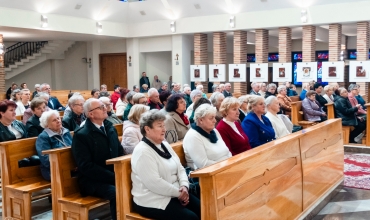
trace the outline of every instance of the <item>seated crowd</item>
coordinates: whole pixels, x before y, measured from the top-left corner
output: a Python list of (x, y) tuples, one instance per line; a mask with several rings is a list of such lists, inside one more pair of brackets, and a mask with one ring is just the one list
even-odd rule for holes
[[(135, 210), (145, 217), (157, 219), (200, 219), (200, 202), (198, 197), (189, 192), (189, 179), (178, 157), (169, 144), (182, 141), (187, 165), (191, 170), (200, 169), (287, 135), (293, 132), (295, 127), (290, 120), (292, 109), (292, 96), (298, 97), (295, 86), (287, 82), (283, 85), (252, 82), (250, 94), (236, 98), (232, 96), (230, 83), (212, 85), (213, 92), (209, 99), (203, 91), (203, 85), (198, 83), (192, 92), (189, 85), (184, 85), (181, 91), (181, 84), (161, 82), (156, 75), (152, 83), (156, 87), (150, 87), (149, 79), (144, 72), (140, 83), (140, 87), (134, 86), (134, 92), (115, 84), (113, 94), (108, 94), (106, 85), (102, 85), (100, 90), (92, 89), (90, 98), (86, 100), (79, 92), (68, 94), (68, 106), (62, 106), (57, 98), (50, 96), (51, 89), (49, 84), (36, 84), (32, 99), (30, 97), (30, 90), (25, 87), (18, 89), (15, 83), (9, 90), (9, 100), (0, 101), (0, 142), (30, 137), (37, 137), (36, 149), (40, 158), (42, 175), (46, 180), (50, 180), (50, 165), (48, 156), (42, 155), (43, 150), (72, 146), (72, 150), (78, 169), (78, 175), (81, 194), (100, 197), (109, 200), (112, 218), (116, 220), (116, 206), (115, 177), (113, 167), (106, 164), (106, 160), (127, 154), (132, 154), (132, 192)], [(336, 117), (342, 118), (342, 125), (355, 127), (350, 134), (350, 142), (358, 142), (362, 137), (366, 128), (366, 112), (362, 96), (358, 97), (360, 87), (352, 83), (347, 90), (336, 85), (328, 85), (324, 87), (319, 83), (303, 83), (301, 95), (304, 120), (319, 122), (325, 121), (327, 117), (325, 104), (334, 103)], [(120, 141), (114, 125), (122, 123), (123, 129), (122, 141)], [(23, 115), (23, 122), (16, 120), (16, 115)], [(57, 111), (64, 111), (63, 118)], [(73, 138), (70, 131), (74, 132)]]

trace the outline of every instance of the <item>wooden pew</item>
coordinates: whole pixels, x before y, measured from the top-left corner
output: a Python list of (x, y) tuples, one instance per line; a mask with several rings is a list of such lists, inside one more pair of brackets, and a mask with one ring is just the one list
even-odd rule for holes
[(292, 123), (295, 125), (299, 125), (305, 128), (312, 126), (315, 124), (316, 124), (316, 122), (306, 121), (305, 122), (303, 112), (302, 105), (302, 101), (295, 101), (297, 102), (292, 102), (291, 105), (292, 106), (291, 117)]
[(117, 131), (118, 135), (118, 137), (122, 137), (123, 133), (123, 124), (115, 124), (114, 126)]
[[(342, 131), (343, 143), (345, 144), (349, 144), (349, 137), (351, 130), (351, 126), (342, 126)], [(334, 119), (335, 117), (334, 107), (334, 103), (329, 103), (324, 105), (327, 107), (327, 119)]]
[[(107, 161), (107, 164), (112, 164), (114, 165), (116, 185), (117, 214), (118, 219), (122, 219), (141, 220), (148, 219), (143, 217), (137, 213), (133, 210), (133, 198), (131, 192), (132, 187), (131, 176), (131, 155), (126, 155), (126, 156), (115, 158)], [(178, 156), (183, 166), (187, 166), (186, 165), (185, 155), (182, 146), (182, 142), (176, 142), (171, 145)]]
[(17, 115), (16, 118), (16, 120), (21, 121), (23, 120), (23, 115)]
[(298, 96), (290, 96), (289, 98), (293, 101), (291, 102), (295, 102), (300, 101), (300, 97)]
[(199, 178), (201, 190), (201, 219), (211, 220), (228, 219), (232, 220), (257, 219), (297, 219), (304, 216), (325, 194), (329, 192), (343, 180), (343, 158), (344, 152), (340, 129), (341, 121), (336, 118), (316, 125), (302, 131), (294, 133), (263, 145), (192, 173), (191, 176)]
[(29, 138), (25, 139), (4, 142), (0, 143), (1, 167), (1, 174), (2, 178), (1, 182), (2, 188), (3, 215), (3, 219), (31, 219), (31, 200), (44, 197), (51, 194), (42, 195), (38, 197), (32, 197), (32, 193), (52, 187), (49, 181), (44, 180), (41, 174), (40, 166), (32, 166), (19, 168), (18, 161), (37, 154), (35, 146), (36, 138)]

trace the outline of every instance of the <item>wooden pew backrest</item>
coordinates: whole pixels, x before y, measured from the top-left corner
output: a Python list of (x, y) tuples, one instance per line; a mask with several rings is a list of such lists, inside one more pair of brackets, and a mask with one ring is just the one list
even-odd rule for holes
[(122, 137), (123, 133), (123, 124), (115, 124), (114, 126), (117, 131), (118, 137)]
[(293, 101), (291, 102), (295, 102), (300, 101), (300, 97), (298, 96), (290, 96), (289, 98)]

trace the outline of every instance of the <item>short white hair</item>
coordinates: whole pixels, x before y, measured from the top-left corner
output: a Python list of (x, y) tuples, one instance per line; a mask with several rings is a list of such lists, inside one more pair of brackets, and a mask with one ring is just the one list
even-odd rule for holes
[(89, 118), (89, 114), (88, 114), (91, 109), (91, 103), (94, 101), (99, 101), (99, 99), (94, 98), (90, 98), (86, 100), (83, 106), (85, 115), (88, 119)]
[(225, 86), (229, 86), (230, 85), (231, 87), (231, 83), (225, 83)]
[(217, 111), (215, 107), (214, 107), (209, 104), (202, 104), (195, 110), (194, 115), (194, 121), (199, 121), (197, 120), (206, 116), (207, 115), (211, 115), (209, 114), (216, 115)]
[(45, 83), (44, 83), (40, 85), (40, 90), (43, 91), (43, 88), (48, 85), (51, 86), (49, 84)]
[(185, 92), (186, 90), (190, 90), (192, 89), (188, 86), (184, 87), (183, 91)]
[(158, 91), (156, 88), (150, 88), (148, 91), (148, 97), (150, 97), (154, 94), (159, 92)]
[(224, 95), (220, 92), (215, 92), (211, 95), (210, 99), (209, 99), (212, 105), (215, 106), (218, 104), (218, 101), (221, 97), (224, 98)]
[(184, 84), (183, 87), (189, 87), (189, 84)]
[(260, 84), (257, 82), (252, 82), (251, 85), (252, 89), (253, 88), (258, 85)]
[(40, 84), (35, 84), (35, 88), (34, 86), (35, 89), (40, 87)]
[(49, 110), (51, 111), (47, 111), (43, 112), (39, 120), (40, 122), (40, 126), (43, 128), (47, 128), (48, 124), (48, 119), (49, 121), (50, 116), (54, 115), (58, 117), (60, 117), (60, 115), (58, 111), (54, 110)]
[(199, 90), (203, 89), (203, 85), (198, 85), (197, 84), (196, 89)]
[(225, 84), (219, 84), (219, 86), (220, 88), (225, 86)]
[(190, 97), (192, 101), (194, 101), (192, 100), (196, 97), (194, 96), (201, 95), (202, 97), (202, 92), (200, 90), (196, 89), (194, 90), (190, 93)]
[(248, 96), (250, 95), (242, 95), (244, 96), (240, 96), (238, 99), (238, 100), (241, 106), (244, 102), (248, 102)]
[(75, 95), (72, 95), (70, 99), (68, 101), (68, 106), (70, 106), (70, 107), (76, 103), (76, 101), (80, 100), (85, 101), (85, 100), (82, 95), (78, 94), (73, 94)]
[(277, 89), (278, 94), (279, 93), (283, 90), (286, 90), (286, 86), (284, 85), (280, 85)]
[(265, 99), (265, 101), (266, 107), (267, 107), (275, 101), (279, 101), (278, 100), (276, 96), (269, 96), (269, 97)]
[(110, 102), (110, 99), (107, 97), (100, 97), (99, 100), (103, 102), (103, 103), (108, 102)]

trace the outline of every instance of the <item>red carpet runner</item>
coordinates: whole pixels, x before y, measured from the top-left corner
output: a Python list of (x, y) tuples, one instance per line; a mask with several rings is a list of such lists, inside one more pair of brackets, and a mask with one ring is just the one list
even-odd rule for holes
[(344, 158), (344, 176), (345, 174), (344, 186), (349, 187), (361, 189), (370, 189), (370, 155), (368, 154), (361, 154), (345, 153)]

